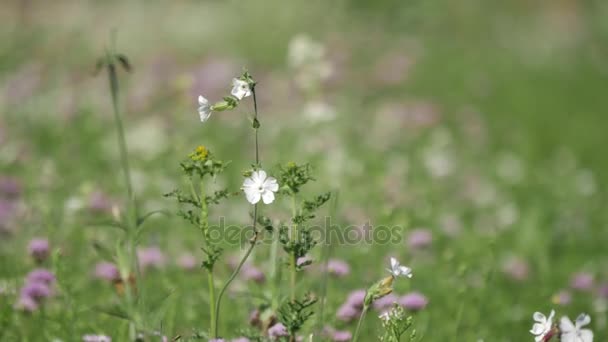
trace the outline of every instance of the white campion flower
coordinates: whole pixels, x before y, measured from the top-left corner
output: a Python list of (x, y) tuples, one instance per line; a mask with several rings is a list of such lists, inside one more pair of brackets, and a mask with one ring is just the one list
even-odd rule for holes
[(232, 81), (232, 85), (233, 87), (231, 91), (231, 95), (232, 95), (238, 99), (241, 100), (245, 97), (251, 96), (252, 92), (248, 82), (234, 78)]
[(584, 326), (588, 325), (591, 321), (590, 315), (585, 314), (581, 314), (575, 320), (574, 325), (569, 318), (565, 316), (561, 318), (559, 327), (560, 327), (561, 335), (560, 342), (593, 342), (593, 332), (588, 329), (580, 329)]
[(274, 193), (278, 191), (279, 187), (277, 180), (275, 178), (267, 176), (266, 172), (262, 170), (252, 172), (251, 177), (244, 179), (242, 188), (245, 193), (247, 200), (252, 204), (256, 204), (262, 199), (265, 204), (269, 204), (273, 202), (275, 198)]
[(206, 98), (200, 95), (199, 94), (198, 100), (199, 106), (198, 110), (201, 122), (204, 122), (208, 120), (212, 112), (212, 107), (209, 102)]
[(400, 276), (406, 277), (408, 278), (412, 278), (412, 271), (409, 267), (401, 265), (395, 258), (391, 257), (390, 260), (390, 269), (387, 269), (392, 276), (396, 278)]
[(535, 322), (530, 332), (535, 336), (535, 342), (542, 342), (547, 334), (552, 330), (552, 321), (555, 314), (555, 310), (552, 310), (548, 318), (543, 314), (539, 312), (536, 312), (532, 315)]

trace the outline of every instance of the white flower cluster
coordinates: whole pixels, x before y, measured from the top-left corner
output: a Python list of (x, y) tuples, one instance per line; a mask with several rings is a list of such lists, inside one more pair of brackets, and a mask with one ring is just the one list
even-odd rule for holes
[(553, 319), (555, 315), (555, 311), (552, 310), (548, 318), (540, 312), (535, 312), (533, 316), (535, 323), (530, 331), (535, 337), (535, 342), (547, 342), (555, 335), (559, 334), (559, 338), (561, 342), (593, 342), (593, 331), (582, 328), (587, 325), (591, 322), (590, 316), (586, 314), (580, 314), (576, 319), (574, 323), (566, 316), (561, 318), (558, 329), (553, 324)]

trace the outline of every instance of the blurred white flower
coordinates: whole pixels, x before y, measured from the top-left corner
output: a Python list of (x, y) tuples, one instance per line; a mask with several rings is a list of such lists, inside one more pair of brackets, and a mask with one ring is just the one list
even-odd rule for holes
[(543, 314), (539, 312), (536, 312), (532, 315), (535, 322), (530, 332), (535, 336), (535, 342), (539, 342), (543, 341), (545, 337), (552, 329), (552, 321), (555, 314), (555, 310), (552, 310), (548, 318)]
[(211, 106), (208, 100), (204, 97), (200, 95), (199, 94), (198, 100), (199, 106), (198, 110), (201, 122), (204, 122), (208, 120), (211, 114), (212, 110)]
[(561, 318), (560, 323), (561, 338), (560, 341), (563, 342), (593, 342), (593, 331), (586, 329), (580, 329), (584, 326), (588, 325), (591, 320), (590, 316), (586, 314), (580, 314), (576, 319), (574, 325), (569, 318), (565, 316)]
[(395, 258), (391, 257), (390, 260), (390, 269), (387, 269), (395, 278), (401, 276), (409, 278), (412, 278), (412, 271), (409, 267), (401, 265)]
[(256, 204), (262, 199), (265, 204), (269, 204), (273, 202), (275, 197), (273, 193), (278, 191), (279, 187), (277, 180), (272, 177), (268, 177), (265, 171), (259, 170), (252, 173), (251, 177), (245, 179), (242, 189), (244, 190), (247, 200), (252, 204)]
[(234, 78), (232, 81), (232, 85), (233, 87), (231, 91), (232, 95), (240, 100), (241, 100), (245, 97), (251, 96), (252, 92), (248, 83), (248, 82)]
[(387, 321), (390, 319), (390, 311), (386, 311), (384, 312), (380, 315), (379, 316), (379, 317), (381, 320), (386, 322)]
[(322, 81), (326, 80), (333, 74), (333, 68), (330, 62), (327, 60), (325, 46), (306, 35), (297, 35), (289, 41), (287, 60), (289, 67), (295, 71), (294, 81), (300, 88), (307, 89), (318, 87)]
[(336, 118), (336, 114), (334, 108), (328, 104), (324, 102), (320, 101), (313, 101), (306, 104), (303, 111), (306, 118), (312, 123), (319, 123), (331, 121)]

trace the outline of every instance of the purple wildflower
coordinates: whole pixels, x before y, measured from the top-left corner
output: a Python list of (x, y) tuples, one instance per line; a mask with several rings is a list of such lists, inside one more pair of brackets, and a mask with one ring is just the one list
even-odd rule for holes
[(268, 329), (268, 335), (270, 339), (275, 340), (279, 338), (280, 337), (288, 336), (288, 333), (286, 327), (281, 323), (277, 323)]
[(528, 265), (525, 260), (517, 257), (513, 257), (506, 261), (503, 266), (503, 272), (513, 280), (518, 281), (523, 281), (527, 279), (529, 274), (529, 269)]
[(597, 290), (597, 295), (603, 298), (608, 298), (608, 283), (603, 283), (601, 284), (600, 284)]
[(55, 282), (55, 276), (51, 271), (44, 269), (41, 268), (33, 270), (27, 275), (26, 279), (26, 283), (41, 283), (45, 285), (50, 286)]
[(296, 262), (297, 266), (301, 267), (305, 267), (312, 263), (312, 258), (308, 256), (304, 256), (299, 258), (298, 258)]
[(52, 292), (50, 287), (43, 283), (34, 282), (30, 283), (26, 283), (21, 289), (20, 298), (28, 297), (37, 301), (51, 296)]
[(22, 188), (21, 184), (18, 179), (11, 177), (0, 177), (0, 197), (9, 198), (18, 198), (22, 192)]
[(570, 304), (572, 300), (572, 296), (570, 292), (566, 290), (562, 290), (553, 296), (553, 302), (558, 305), (566, 305)]
[(210, 339), (209, 342), (226, 342), (225, 340), (221, 338), (216, 338), (218, 339)]
[(330, 259), (327, 264), (327, 270), (329, 273), (338, 277), (342, 277), (348, 275), (350, 272), (350, 266), (344, 261), (336, 259)]
[(387, 295), (378, 299), (373, 302), (373, 306), (376, 310), (381, 311), (390, 307), (400, 299), (393, 293), (391, 293)]
[(265, 280), (265, 276), (263, 272), (261, 270), (254, 266), (246, 264), (243, 268), (242, 273), (242, 277), (247, 280), (251, 280), (256, 282), (259, 283), (263, 283)]
[(426, 307), (428, 303), (428, 299), (422, 294), (418, 292), (412, 292), (399, 298), (398, 303), (406, 309), (412, 311), (418, 311)]
[(137, 254), (139, 263), (142, 270), (150, 267), (155, 268), (162, 268), (165, 264), (165, 257), (161, 250), (157, 247), (150, 247), (146, 248), (138, 249)]
[(95, 265), (94, 275), (96, 278), (112, 282), (120, 280), (120, 273), (117, 267), (112, 263), (103, 261), (105, 262), (100, 262)]
[(358, 309), (362, 308), (366, 294), (366, 290), (360, 289), (358, 290), (352, 291), (349, 295), (346, 301), (346, 304)]
[(178, 259), (177, 263), (179, 267), (183, 269), (188, 271), (193, 270), (197, 267), (197, 261), (194, 255), (193, 255), (189, 253), (185, 253), (187, 254), (182, 254)]
[(336, 314), (336, 316), (339, 320), (343, 321), (348, 322), (352, 321), (359, 317), (361, 313), (361, 309), (348, 304), (349, 303), (344, 303), (346, 304), (341, 305), (338, 310)]
[(232, 339), (231, 342), (250, 342), (250, 339), (249, 339), (245, 337), (237, 337), (239, 338)]
[(571, 279), (570, 286), (574, 289), (582, 291), (588, 291), (592, 289), (594, 285), (594, 277), (592, 274), (585, 272), (581, 272), (574, 274)]
[(421, 249), (426, 248), (430, 246), (432, 242), (432, 232), (427, 229), (415, 229), (409, 233), (407, 242), (408, 246), (412, 249)]
[(38, 308), (38, 302), (32, 298), (28, 296), (21, 295), (16, 305), (15, 304), (15, 308), (28, 312), (33, 312), (37, 310)]
[(100, 191), (94, 191), (89, 195), (88, 200), (88, 205), (89, 209), (93, 212), (100, 213), (107, 213), (111, 212), (112, 206), (112, 202), (106, 194)]
[(34, 259), (36, 261), (40, 263), (47, 259), (50, 253), (50, 248), (48, 240), (45, 238), (34, 238), (29, 242), (28, 247), (28, 252)]
[(332, 332), (331, 337), (332, 341), (337, 342), (346, 342), (351, 341), (352, 337), (352, 334), (348, 331), (333, 331), (333, 334)]

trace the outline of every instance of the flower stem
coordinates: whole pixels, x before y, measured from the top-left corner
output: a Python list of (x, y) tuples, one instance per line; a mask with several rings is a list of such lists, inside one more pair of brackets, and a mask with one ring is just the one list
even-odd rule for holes
[[(112, 39), (112, 49), (106, 52), (106, 59), (108, 75), (114, 118), (117, 134), (117, 139), (119, 150), (121, 167), (127, 192), (127, 213), (126, 217), (127, 235), (127, 253), (129, 265), (129, 269), (135, 269), (135, 285), (140, 277), (140, 272), (136, 252), (136, 238), (135, 238), (137, 226), (137, 204), (131, 180), (127, 145), (125, 137), (123, 124), (118, 105), (119, 85), (116, 66), (114, 63), (115, 48), (114, 37)], [(132, 330), (137, 330), (136, 322), (137, 320), (134, 299), (135, 291), (129, 282), (129, 279), (124, 279), (125, 283), (126, 297), (131, 318), (130, 326)]]
[(363, 308), (363, 309), (359, 318), (358, 322), (354, 335), (352, 342), (356, 342), (358, 339), (359, 334), (362, 323), (363, 320), (369, 308), (369, 306), (365, 305)]
[(227, 281), (224, 285), (220, 290), (217, 298), (215, 310), (215, 318), (216, 316), (215, 325), (214, 331), (215, 333), (214, 338), (218, 338), (218, 329), (220, 309), (221, 300), (225, 292), (231, 283), (235, 278), (238, 274), (256, 245), (259, 234), (256, 227), (257, 221), (257, 209), (258, 205), (256, 204), (254, 207), (254, 214), (253, 231), (254, 235), (250, 241), (250, 245), (246, 252), (243, 256), (237, 267), (233, 272)]
[[(218, 336), (218, 331), (220, 312), (220, 308), (222, 297), (229, 286), (236, 277), (252, 252), (257, 243), (259, 233), (257, 229), (258, 211), (258, 204), (254, 205), (253, 225), (252, 223), (254, 237), (250, 241), (250, 245), (237, 267), (226, 282), (219, 292), (215, 306), (215, 325), (212, 336), (216, 339)], [(260, 163), (259, 157), (258, 126), (254, 127), (255, 132), (254, 136), (255, 156), (255, 163), (258, 167)], [(251, 89), (253, 97), (254, 111), (254, 119), (257, 123), (258, 114), (255, 84)]]
[(217, 338), (216, 329), (217, 329), (216, 324), (217, 318), (216, 320), (215, 303), (215, 293), (214, 276), (211, 270), (208, 273), (208, 280), (209, 302), (210, 319), (211, 335)]
[[(197, 197), (201, 207), (200, 218), (200, 226), (201, 232), (203, 236), (205, 247), (208, 247), (209, 242), (208, 235), (208, 210), (206, 200), (206, 191), (205, 186), (204, 179), (200, 179), (200, 193)], [(213, 265), (207, 270), (208, 280), (209, 303), (210, 321), (210, 332), (212, 336), (216, 335), (215, 331), (216, 327), (215, 322), (216, 322), (215, 301), (215, 290), (213, 270)], [(192, 182), (190, 182), (190, 183), (192, 187)]]
[[(296, 298), (296, 291), (297, 269), (297, 260), (296, 251), (294, 250), (291, 257), (291, 277), (290, 282), (291, 298), (290, 296), (292, 302), (295, 302)], [(291, 238), (293, 244), (296, 242), (298, 238), (297, 233), (298, 235), (297, 228), (297, 223), (293, 222)], [(294, 220), (297, 214), (296, 196), (293, 193), (292, 198), (292, 216)]]

